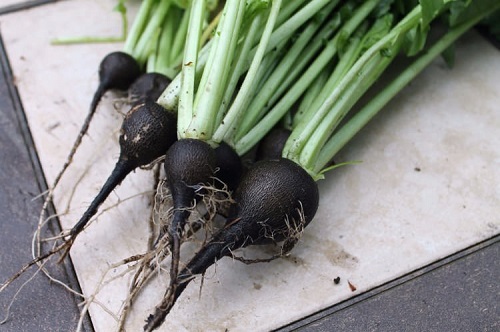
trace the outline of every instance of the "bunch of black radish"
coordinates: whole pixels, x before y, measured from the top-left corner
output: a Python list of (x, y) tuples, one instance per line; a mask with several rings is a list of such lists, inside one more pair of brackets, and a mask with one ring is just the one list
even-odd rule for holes
[[(47, 254), (36, 257), (31, 266), (64, 249), (68, 252), (72, 244), (114, 188), (133, 170), (163, 157), (166, 181), (173, 203), (171, 216), (156, 236), (153, 252), (166, 251), (171, 255), (168, 286), (163, 298), (146, 321), (145, 332), (159, 327), (190, 282), (224, 257), (233, 257), (235, 250), (271, 242), (282, 243), (281, 255), (288, 253), (297, 242), (305, 228), (313, 219), (319, 207), (318, 180), (333, 168), (331, 161), (338, 151), (406, 85), (459, 37), (492, 12), (500, 9), (498, 1), (484, 0), (468, 3), (459, 8), (446, 4), (434, 5), (426, 1), (416, 4), (412, 1), (352, 1), (311, 0), (259, 2), (255, 1), (226, 1), (213, 24), (208, 24), (211, 0), (192, 0), (182, 13), (182, 33), (171, 41), (172, 45), (183, 44), (182, 51), (169, 56), (168, 72), (179, 71), (170, 77), (145, 70), (144, 59), (151, 59), (157, 65), (161, 53), (144, 55), (144, 48), (136, 46), (152, 37), (142, 38), (133, 32), (128, 53), (115, 52), (105, 58), (99, 69), (100, 85), (92, 101), (89, 122), (102, 95), (109, 89), (127, 90), (134, 101), (123, 122), (120, 134), (120, 156), (110, 177), (61, 245)], [(211, 192), (211, 188), (218, 188), (227, 192), (228, 211), (219, 211), (225, 221), (198, 249), (192, 257), (183, 258), (181, 249), (192, 213)], [(414, 61), (353, 114), (354, 107), (397, 56), (415, 56)], [(430, 44), (425, 43), (431, 22), (438, 18), (449, 19), (445, 33)], [(168, 8), (159, 7), (163, 11), (141, 15), (141, 22), (162, 20), (169, 15)], [(258, 160), (246, 169), (242, 166), (241, 157), (256, 148)], [(142, 272), (160, 266), (149, 259)], [(156, 40), (156, 50), (161, 50), (161, 38)], [(215, 29), (208, 34), (203, 30), (207, 25)], [(87, 121), (79, 140), (89, 127)], [(299, 104), (299, 111), (292, 111)]]

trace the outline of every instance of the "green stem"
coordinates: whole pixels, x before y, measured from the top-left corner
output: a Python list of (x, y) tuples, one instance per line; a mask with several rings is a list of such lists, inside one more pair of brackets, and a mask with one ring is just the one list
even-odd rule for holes
[(176, 30), (175, 36), (173, 42), (170, 46), (170, 50), (169, 61), (172, 64), (178, 64), (179, 55), (182, 58), (183, 49), (186, 39), (187, 32), (189, 21), (189, 16), (184, 10), (180, 10), (178, 15), (183, 15), (179, 25), (174, 27), (174, 30)]
[[(319, 50), (325, 47), (325, 41), (330, 40), (341, 24), (341, 20), (334, 19), (326, 23), (322, 29), (315, 37), (297, 60), (289, 70), (287, 75), (262, 111), (262, 115), (268, 113), (271, 108), (282, 98), (283, 94), (289, 91), (290, 86), (297, 83), (298, 79), (302, 74), (305, 68), (310, 66), (312, 59), (317, 57)], [(317, 80), (315, 79), (309, 86), (304, 89), (308, 89), (311, 84)], [(301, 96), (296, 96), (295, 102)], [(322, 74), (325, 71), (321, 71)]]
[(187, 33), (187, 41), (185, 45), (184, 54), (182, 65), (182, 70), (180, 76), (180, 82), (177, 82), (172, 86), (173, 81), (170, 85), (174, 89), (167, 89), (159, 99), (172, 97), (172, 91), (175, 95), (176, 89), (179, 89), (178, 100), (178, 116), (177, 120), (178, 128), (178, 137), (182, 137), (183, 132), (191, 120), (193, 111), (194, 94), (196, 71), (198, 60), (198, 54), (201, 31), (202, 31), (203, 17), (205, 2), (204, 0), (194, 0), (191, 2), (190, 17)]
[(144, 56), (147, 57), (144, 61), (146, 68), (145, 66), (145, 71), (148, 72), (155, 72), (156, 70), (155, 66), (157, 61), (159, 49), (160, 39), (160, 34), (162, 33), (162, 29), (158, 28), (155, 32), (151, 37), (149, 43), (145, 49), (143, 51)]
[(238, 127), (235, 139), (238, 140), (251, 129), (262, 115), (265, 106), (278, 89), (285, 78), (289, 75), (290, 69), (297, 60), (303, 53), (305, 49), (309, 44), (311, 40), (333, 9), (337, 5), (338, 1), (333, 1), (323, 9), (320, 13), (321, 18), (314, 19), (309, 23), (282, 59), (280, 59), (277, 67), (272, 73), (259, 90), (258, 94), (253, 98), (242, 119), (241, 123)]
[(121, 35), (119, 37), (109, 36), (104, 37), (90, 36), (71, 37), (63, 38), (58, 38), (51, 40), (51, 45), (68, 45), (77, 44), (100, 43), (110, 43), (121, 42), (126, 41), (127, 37), (128, 25), (128, 19), (126, 13), (126, 8), (124, 5), (122, 0), (118, 4), (114, 9), (119, 12), (121, 17), (122, 23)]
[(155, 0), (143, 0), (140, 7), (135, 19), (131, 27), (125, 42), (123, 50), (128, 53), (133, 54), (136, 44), (139, 39), (148, 20)]
[(302, 6), (305, 1), (310, 1), (308, 0), (296, 0), (294, 1), (285, 1), (282, 5), (280, 12), (276, 21), (276, 25), (277, 27), (281, 26), (284, 22), (288, 20), (298, 8)]
[(291, 17), (278, 27), (277, 27), (269, 41), (267, 51), (275, 47), (282, 42), (289, 39), (295, 32), (301, 26), (310, 19), (332, 0), (311, 0), (308, 4), (304, 6), (297, 12)]
[(113, 37), (111, 36), (107, 37), (85, 36), (80, 37), (75, 37), (59, 38), (51, 40), (51, 45), (67, 45), (80, 44), (103, 43), (114, 43), (123, 42), (124, 38), (122, 36), (118, 37)]
[[(309, 0), (298, 0), (284, 4), (284, 10), (280, 12), (279, 21), (284, 23), (279, 26), (273, 33), (268, 44), (266, 53), (275, 48), (287, 38), (291, 37), (295, 31), (325, 5), (331, 0), (312, 0), (306, 5), (302, 4)], [(157, 102), (171, 112), (176, 112), (179, 106), (179, 96), (182, 84), (181, 74), (173, 80), (173, 81), (162, 94)], [(202, 58), (201, 53), (196, 68), (196, 72), (202, 72), (207, 62), (207, 58)], [(257, 49), (253, 48), (246, 57), (251, 60)], [(181, 119), (180, 126), (186, 128), (190, 125)], [(247, 71), (249, 63), (242, 67), (242, 72)], [(286, 16), (292, 14), (298, 7), (302, 7), (290, 17)], [(207, 43), (211, 44), (213, 39)], [(257, 32), (256, 35), (262, 34)], [(190, 117), (189, 113), (186, 118)]]
[(225, 93), (220, 105), (220, 109), (218, 113), (216, 123), (222, 123), (222, 120), (226, 113), (234, 94), (234, 92), (242, 74), (243, 74), (246, 69), (248, 60), (246, 56), (253, 45), (253, 41), (261, 25), (263, 15), (258, 15), (253, 19), (251, 24), (244, 39), (243, 45), (238, 47), (238, 51), (235, 57), (235, 61), (230, 70), (231, 74), (226, 88)]
[(291, 127), (294, 128), (301, 122), (304, 117), (304, 115), (311, 107), (314, 102), (318, 97), (322, 89), (326, 84), (333, 70), (334, 64), (327, 67), (329, 68), (325, 68), (311, 84), (304, 93), (302, 98), (301, 98), (299, 106), (296, 112), (293, 116)]
[(219, 25), (217, 29), (213, 40), (215, 44), (212, 46), (210, 55), (197, 91), (193, 108), (192, 118), (187, 128), (178, 128), (181, 134), (181, 138), (195, 138), (209, 141), (212, 137), (216, 118), (220, 102), (223, 96), (225, 85), (229, 71), (230, 65), (234, 55), (245, 6), (245, 4), (239, 1), (226, 2)]
[(281, 0), (273, 0), (270, 12), (262, 35), (254, 57), (253, 58), (248, 71), (237, 95), (236, 96), (234, 101), (214, 135), (213, 139), (220, 142), (238, 119), (242, 114), (242, 110), (244, 110), (248, 104), (250, 100), (252, 86), (256, 84), (255, 78), (267, 49), (267, 47), (271, 37), (281, 5)]
[[(328, 138), (339, 123), (357, 101), (377, 79), (392, 61), (393, 57), (384, 56), (379, 53), (370, 59), (365, 65), (362, 72), (352, 80), (349, 83), (344, 90), (342, 95), (337, 99), (332, 109), (328, 112), (309, 139), (306, 146), (302, 151), (298, 159), (300, 163), (308, 172), (316, 177), (313, 171), (317, 156)], [(395, 45), (394, 51), (398, 50), (400, 45)]]
[(170, 1), (162, 0), (156, 7), (152, 16), (149, 20), (135, 47), (133, 51), (133, 55), (139, 63), (144, 64), (151, 50), (151, 44), (154, 38), (158, 33), (159, 28), (161, 30), (162, 25), (165, 18), (171, 5)]
[[(300, 163), (300, 158), (302, 151), (307, 145), (307, 149), (317, 151), (320, 140), (309, 142), (309, 138), (315, 133), (318, 127), (335, 103), (337, 103), (348, 86), (350, 82), (354, 81), (356, 77), (362, 74), (366, 64), (384, 49), (390, 48), (396, 41), (397, 37), (406, 32), (419, 23), (421, 15), (421, 7), (417, 6), (395, 27), (362, 55), (359, 59), (346, 74), (324, 102), (319, 109), (314, 110), (314, 115), (310, 121), (305, 121), (299, 124), (293, 132), (284, 149), (283, 156)], [(345, 113), (345, 110), (337, 109), (337, 113), (341, 114)], [(313, 157), (311, 155), (306, 158), (308, 164)]]
[[(444, 51), (448, 48), (461, 36), (484, 18), (487, 13), (482, 13), (473, 19), (451, 29), (416, 60), (402, 72), (378, 94), (373, 98), (330, 138), (321, 151), (316, 161), (315, 172), (321, 172), (336, 154), (389, 102), (393, 98)], [(491, 12), (500, 8), (500, 3), (497, 7), (492, 8)]]
[[(307, 102), (307, 108), (304, 106), (298, 110), (297, 114), (294, 120), (294, 127), (298, 126), (298, 123), (310, 121), (310, 119), (314, 114), (314, 110), (318, 109), (338, 83), (341, 78), (352, 66), (355, 61), (358, 57), (360, 52), (361, 38), (360, 34), (366, 31), (366, 24), (362, 24), (358, 29), (355, 34), (350, 40), (346, 51), (341, 55), (339, 55), (340, 58), (338, 62), (330, 73), (325, 69), (322, 73), (329, 74), (325, 81), (321, 86), (318, 92), (310, 102)], [(305, 99), (306, 95), (302, 98)]]
[[(157, 103), (163, 107), (168, 111), (174, 113), (178, 113), (179, 101), (179, 96), (181, 91), (182, 81), (182, 73), (179, 73), (174, 77), (172, 81), (163, 92), (159, 98), (158, 97)], [(199, 52), (199, 54), (197, 57), (196, 66), (194, 76), (194, 82), (196, 82), (199, 77), (202, 73), (208, 58), (208, 53), (212, 45), (213, 40), (210, 40), (205, 44)], [(179, 61), (182, 67), (183, 61)]]
[[(174, 30), (177, 26), (177, 18), (179, 14), (177, 8), (172, 8), (167, 14), (167, 16), (164, 22), (160, 37), (156, 54), (156, 60), (154, 63), (154, 72), (161, 73), (172, 79), (176, 75), (176, 71), (172, 69), (172, 64), (170, 60), (171, 54), (171, 47), (174, 36), (175, 31)], [(149, 65), (149, 59), (148, 62)]]
[[(338, 49), (338, 43), (341, 38), (345, 38), (352, 34), (353, 32), (378, 4), (378, 0), (369, 0), (364, 3), (344, 25), (340, 31), (325, 45), (322, 51), (300, 78), (270, 111), (244, 136), (234, 144), (235, 149), (238, 154), (243, 154), (250, 150), (271, 128), (275, 126), (291, 107), (300, 97), (324, 68), (330, 63), (337, 53)], [(324, 40), (317, 40), (313, 41), (324, 44)]]
[(341, 94), (321, 121), (307, 142), (307, 147), (302, 150), (299, 160), (302, 166), (310, 171), (320, 149), (339, 123), (357, 101), (378, 78), (393, 59), (393, 55), (398, 53), (403, 38), (399, 37), (394, 39), (386, 52), (376, 52), (373, 56), (352, 79), (346, 82), (341, 81), (353, 67), (364, 51), (370, 47), (378, 40), (390, 32), (393, 20), (392, 15), (384, 15), (376, 20), (368, 31), (366, 24), (361, 25), (349, 42), (346, 52), (342, 55), (339, 62), (317, 98), (303, 117), (302, 123), (310, 123), (318, 114), (317, 110), (322, 108), (332, 92), (340, 86), (344, 89)]

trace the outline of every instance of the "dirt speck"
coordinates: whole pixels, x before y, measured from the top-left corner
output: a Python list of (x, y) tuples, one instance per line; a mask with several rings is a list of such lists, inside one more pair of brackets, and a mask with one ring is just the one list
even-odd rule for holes
[(254, 281), (253, 285), (254, 289), (259, 290), (262, 288), (262, 285), (258, 283), (255, 283)]
[(328, 241), (327, 246), (328, 249), (323, 251), (323, 255), (335, 266), (347, 268), (355, 266), (359, 262), (358, 258), (345, 251), (339, 244), (333, 241)]
[(356, 291), (356, 289), (357, 289), (355, 285), (353, 284), (348, 280), (348, 285), (350, 289), (352, 292)]
[(59, 127), (61, 124), (60, 122), (56, 122), (48, 126), (47, 131), (48, 132), (50, 133), (51, 132), (55, 129)]
[(295, 264), (296, 265), (305, 265), (305, 264), (304, 260), (299, 257), (293, 255), (289, 255), (284, 257), (286, 260), (291, 262)]

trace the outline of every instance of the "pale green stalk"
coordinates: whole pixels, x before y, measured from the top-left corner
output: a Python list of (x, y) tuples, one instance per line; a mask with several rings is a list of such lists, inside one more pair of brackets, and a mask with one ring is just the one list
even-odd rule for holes
[[(293, 1), (293, 4), (287, 4), (283, 6), (284, 10), (288, 10), (287, 15), (291, 14), (298, 8), (300, 8), (293, 16), (288, 18), (281, 11), (279, 18), (285, 22), (274, 31), (269, 41), (266, 51), (267, 52), (276, 47), (285, 40), (291, 37), (296, 30), (330, 1), (331, 0), (315, 0), (311, 1), (306, 5), (302, 4), (310, 0), (303, 0), (298, 2)], [(181, 89), (182, 81), (179, 74), (172, 82), (162, 94), (157, 102), (171, 112), (176, 112), (179, 104), (179, 96)], [(200, 52), (200, 57), (196, 71), (200, 72), (204, 71), (204, 67), (207, 62), (207, 58), (202, 57)], [(257, 48), (253, 48), (246, 57), (246, 59), (252, 59), (255, 54)], [(241, 64), (242, 73), (248, 69), (249, 64), (245, 60)], [(188, 126), (184, 123), (180, 124), (184, 126)], [(212, 39), (209, 43), (213, 42)]]
[[(261, 139), (265, 134), (271, 130), (285, 114), (289, 111), (291, 106), (297, 101), (311, 83), (335, 56), (338, 50), (337, 46), (339, 39), (348, 37), (372, 11), (379, 2), (376, 0), (369, 0), (359, 7), (354, 14), (344, 25), (334, 38), (327, 43), (322, 51), (294, 85), (288, 91), (280, 100), (248, 133), (235, 143), (234, 147), (238, 154), (244, 154)], [(316, 42), (325, 43), (321, 40)]]
[(283, 2), (281, 7), (280, 12), (276, 21), (276, 26), (278, 27), (281, 25), (290, 18), (295, 11), (302, 6), (303, 6), (304, 2), (309, 1), (311, 0), (289, 0), (284, 2)]
[(358, 58), (361, 52), (362, 42), (362, 37), (366, 32), (367, 28), (367, 24), (362, 24), (357, 30), (352, 38), (350, 38), (346, 49), (339, 55), (339, 61), (335, 65), (331, 71), (327, 70), (322, 71), (320, 75), (312, 84), (312, 89), (310, 86), (303, 97), (293, 120), (293, 127), (295, 127), (300, 123), (306, 121), (310, 121), (310, 117), (314, 114), (314, 110), (321, 106), (323, 102), (336, 85), (343, 75), (351, 68), (353, 64)]
[(216, 123), (221, 123), (233, 97), (234, 92), (241, 76), (248, 66), (247, 63), (247, 59), (244, 55), (248, 54), (253, 45), (254, 36), (256, 36), (257, 32), (260, 28), (262, 21), (262, 15), (259, 15), (252, 20), (252, 23), (244, 39), (243, 44), (239, 46), (238, 51), (235, 57), (237, 60), (232, 64), (230, 72), (231, 74), (226, 88), (225, 93), (220, 105), (220, 109), (217, 115)]
[[(319, 50), (324, 47), (325, 41), (330, 39), (337, 30), (341, 24), (341, 20), (334, 19), (327, 23), (319, 33), (317, 34), (294, 64), (289, 69), (288, 73), (285, 78), (271, 98), (266, 106), (262, 109), (262, 114), (268, 113), (271, 108), (282, 98), (283, 94), (287, 92), (292, 84), (295, 84), (304, 71), (305, 68), (310, 66), (311, 60), (316, 57)], [(310, 83), (313, 84), (316, 80)], [(321, 71), (322, 74), (325, 71)]]
[(213, 136), (213, 140), (217, 142), (221, 142), (228, 130), (230, 130), (235, 122), (241, 115), (243, 110), (248, 104), (252, 85), (255, 84), (254, 78), (258, 70), (269, 43), (281, 5), (281, 0), (273, 0), (270, 13), (268, 18), (259, 44), (248, 71), (237, 95), (236, 96), (234, 101), (217, 130)]
[(334, 69), (325, 68), (311, 84), (307, 89), (304, 94), (301, 100), (298, 108), (296, 113), (294, 114), (291, 125), (292, 128), (296, 126), (303, 119), (303, 115), (310, 109), (314, 101), (318, 96), (322, 89), (325, 85), (333, 70)]
[[(316, 135), (312, 142), (309, 138), (316, 132), (319, 125), (331, 110), (334, 104), (340, 102), (342, 98), (348, 98), (349, 96), (343, 94), (349, 83), (355, 80), (356, 76), (362, 75), (365, 66), (373, 57), (384, 49), (390, 48), (397, 40), (398, 36), (405, 33), (415, 26), (419, 22), (421, 15), (421, 7), (417, 6), (412, 12), (405, 17), (395, 28), (364, 53), (351, 69), (345, 75), (337, 86), (331, 93), (319, 109), (315, 110), (314, 115), (310, 121), (305, 121), (298, 125), (290, 137), (283, 151), (283, 156), (293, 160), (299, 163), (305, 161), (309, 167), (321, 141)], [(314, 151), (312, 153), (306, 152), (300, 158), (303, 148), (307, 145), (308, 150)], [(338, 118), (344, 111), (337, 108), (337, 115), (331, 117)]]
[(164, 19), (171, 5), (170, 1), (162, 0), (155, 9), (153, 14), (144, 30), (139, 39), (136, 46), (133, 50), (132, 56), (140, 63), (145, 62), (148, 56), (151, 49), (152, 36), (158, 33), (158, 30), (162, 27)]
[[(345, 89), (340, 98), (334, 103), (333, 107), (321, 121), (316, 129), (312, 134), (307, 144), (307, 149), (303, 149), (299, 159), (305, 168), (310, 169), (310, 165), (321, 147), (340, 121), (347, 113), (360, 96), (371, 86), (392, 60), (390, 56), (382, 56), (380, 52), (376, 53), (373, 60), (370, 59), (370, 64), (366, 64), (360, 72), (351, 80), (346, 82), (342, 80), (357, 61), (361, 54), (383, 36), (387, 35), (391, 29), (393, 17), (391, 14), (378, 18), (367, 32), (366, 25), (359, 27), (353, 38), (349, 41), (346, 52), (342, 55), (331, 76), (327, 81), (323, 88), (308, 110), (302, 116), (301, 124), (311, 123), (318, 114), (317, 110), (323, 108), (325, 103), (335, 89), (343, 85)], [(391, 47), (392, 54), (398, 54), (400, 41), (394, 43)], [(303, 128), (299, 123), (295, 128)]]
[(189, 21), (189, 15), (179, 13), (182, 17), (179, 24), (176, 27), (177, 32), (174, 36), (173, 41), (170, 46), (170, 55), (169, 60), (171, 64), (179, 63), (179, 57), (183, 57), (183, 49), (186, 39), (186, 33)]
[[(178, 129), (178, 137), (189, 124), (191, 120), (193, 111), (194, 93), (197, 63), (198, 63), (199, 39), (202, 30), (203, 18), (205, 4), (205, 0), (192, 0), (190, 10), (190, 23), (187, 32), (187, 41), (185, 45), (182, 66), (182, 70), (180, 76), (180, 82), (176, 82), (172, 89), (168, 89), (161, 95), (160, 100), (166, 93), (166, 97), (173, 97), (168, 93), (173, 91), (175, 95), (175, 89), (179, 89), (177, 117)], [(170, 85), (174, 83), (173, 81)]]
[(278, 27), (277, 27), (269, 41), (268, 46), (268, 50), (273, 48), (283, 41), (288, 39), (294, 34), (296, 30), (304, 24), (321, 10), (325, 6), (333, 0), (311, 0), (308, 4), (304, 6), (291, 17)]
[(161, 29), (157, 29), (153, 35), (152, 36), (150, 42), (147, 47), (144, 51), (146, 51), (143, 53), (147, 54), (147, 59), (145, 60), (146, 66), (146, 72), (154, 72), (156, 68), (155, 67), (157, 60), (159, 42), (161, 31)]
[[(157, 49), (155, 53), (156, 59), (154, 62), (154, 70), (148, 70), (148, 72), (152, 72), (161, 73), (165, 75), (171, 79), (178, 73), (178, 69), (171, 68), (174, 66), (170, 59), (172, 57), (171, 52), (172, 51), (171, 46), (173, 42), (175, 31), (177, 26), (177, 18), (179, 14), (178, 11), (181, 10), (173, 7), (167, 14), (159, 40)], [(189, 15), (184, 15), (182, 16), (186, 17)], [(148, 66), (150, 61), (148, 59)]]
[(157, 0), (143, 0), (140, 6), (129, 32), (124, 45), (124, 51), (132, 55), (139, 39), (148, 21), (149, 16), (154, 4)]
[[(362, 72), (351, 80), (344, 88), (342, 96), (339, 97), (331, 109), (325, 116), (312, 134), (306, 144), (306, 148), (302, 149), (301, 154), (295, 160), (304, 168), (309, 171), (314, 178), (319, 178), (312, 171), (316, 161), (318, 153), (340, 121), (352, 107), (355, 103), (367, 90), (393, 60), (392, 58), (382, 55), (379, 52), (369, 59), (365, 64)], [(398, 49), (400, 45), (395, 45), (394, 50)]]
[[(158, 97), (157, 103), (163, 107), (168, 111), (175, 113), (177, 113), (179, 104), (179, 97), (181, 89), (182, 83), (182, 73), (177, 74), (172, 81), (163, 92), (159, 98)], [(208, 52), (210, 49), (212, 44), (212, 40), (209, 40), (203, 47), (199, 52), (197, 59), (196, 67), (194, 77), (195, 83), (197, 79), (201, 74), (207, 61), (208, 56)]]
[(337, 5), (338, 1), (333, 1), (319, 13), (322, 17), (313, 20), (308, 24), (298, 38), (292, 45), (284, 57), (279, 59), (279, 63), (276, 69), (272, 71), (268, 79), (262, 81), (263, 83), (262, 87), (259, 87), (259, 92), (252, 100), (247, 109), (242, 119), (241, 124), (238, 128), (235, 140), (240, 138), (251, 129), (262, 115), (263, 109), (280, 86), (282, 82), (289, 73), (293, 65), (302, 54), (312, 38), (324, 22), (327, 16), (333, 9)]
[(212, 136), (219, 105), (222, 99), (231, 61), (232, 61), (240, 27), (244, 11), (244, 4), (238, 1), (234, 1), (226, 4), (223, 11), (221, 20), (215, 34), (214, 39), (217, 40), (216, 47), (213, 46), (201, 81), (197, 91), (193, 108), (192, 118), (187, 128), (177, 128), (181, 134), (180, 138), (195, 138), (205, 140), (210, 140)]

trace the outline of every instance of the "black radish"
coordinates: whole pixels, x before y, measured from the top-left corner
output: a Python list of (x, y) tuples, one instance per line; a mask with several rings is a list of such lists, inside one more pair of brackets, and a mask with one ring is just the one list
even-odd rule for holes
[(98, 103), (106, 92), (113, 89), (125, 91), (141, 74), (141, 70), (137, 62), (133, 57), (126, 53), (117, 51), (110, 53), (104, 57), (99, 66), (98, 72), (99, 78), (99, 84), (92, 99), (89, 110), (77, 137), (68, 155), (67, 160), (53, 182), (52, 187), (47, 196), (42, 213), (45, 211), (48, 204), (52, 199), (52, 191), (58, 184), (66, 170), (72, 162), (74, 156), (84, 136), (87, 132), (93, 117), (96, 111)]
[(197, 195), (202, 193), (204, 187), (210, 183), (214, 174), (216, 167), (216, 157), (214, 149), (206, 142), (196, 139), (181, 139), (174, 143), (167, 151), (164, 164), (168, 186), (172, 196), (173, 206), (173, 217), (171, 223), (163, 228), (160, 232), (157, 242), (167, 233), (170, 239), (170, 244), (172, 255), (172, 260), (171, 275), (173, 281), (176, 277), (180, 253), (180, 244), (187, 218), (189, 217), (191, 208), (195, 205), (195, 200)]
[(127, 53), (118, 51), (107, 54), (100, 63), (98, 72), (99, 78), (99, 84), (92, 101), (91, 106), (91, 110), (95, 110), (98, 103), (104, 94), (108, 91), (113, 89), (125, 91), (129, 89), (129, 88), (138, 77), (141, 76), (142, 72), (138, 63), (132, 56)]
[(99, 207), (109, 195), (131, 171), (138, 167), (146, 165), (161, 157), (176, 140), (176, 119), (175, 115), (167, 111), (155, 102), (147, 101), (142, 104), (134, 106), (127, 114), (124, 119), (121, 129), (119, 141), (120, 143), (120, 156), (110, 176), (76, 225), (70, 231), (70, 241), (74, 240), (77, 234), (81, 232), (92, 216), (96, 214)]
[(282, 156), (282, 152), (286, 142), (291, 134), (291, 130), (281, 127), (277, 127), (273, 129), (259, 142), (256, 154), (256, 160), (278, 159)]
[(313, 218), (317, 210), (319, 202), (319, 194), (317, 184), (307, 172), (293, 161), (282, 159), (261, 161), (254, 164), (242, 178), (234, 196), (236, 202), (231, 211), (224, 228), (217, 232), (210, 241), (203, 246), (180, 272), (169, 288), (161, 304), (157, 306), (154, 313), (148, 317), (144, 331), (151, 331), (160, 326), (180, 295), (195, 275), (202, 274), (218, 260), (225, 256), (231, 256), (233, 251), (253, 244), (259, 244), (269, 240), (280, 241), (299, 236), (303, 229)]
[(156, 244), (168, 233), (172, 258), (170, 275), (172, 282), (176, 279), (180, 257), (180, 248), (186, 222), (192, 208), (200, 198), (207, 193), (206, 188), (211, 186), (224, 188), (228, 191), (233, 190), (237, 185), (242, 172), (242, 166), (239, 157), (230, 146), (223, 142), (215, 149), (205, 142), (197, 139), (181, 139), (174, 143), (167, 151), (164, 164), (168, 186), (172, 196), (173, 206), (173, 216), (170, 224), (164, 226), (160, 231)]
[(151, 101), (155, 101), (159, 98), (162, 93), (170, 83), (171, 81), (168, 77), (160, 73), (151, 72), (149, 73), (145, 73), (138, 77), (130, 86), (128, 90), (129, 99), (134, 103), (141, 103), (147, 100)]
[(235, 190), (238, 185), (243, 172), (243, 167), (242, 162), (240, 157), (234, 150), (231, 146), (224, 142), (221, 142), (217, 148), (215, 148), (216, 164), (216, 171), (214, 175), (217, 179), (214, 184), (217, 187), (226, 186), (228, 191), (231, 192)]

